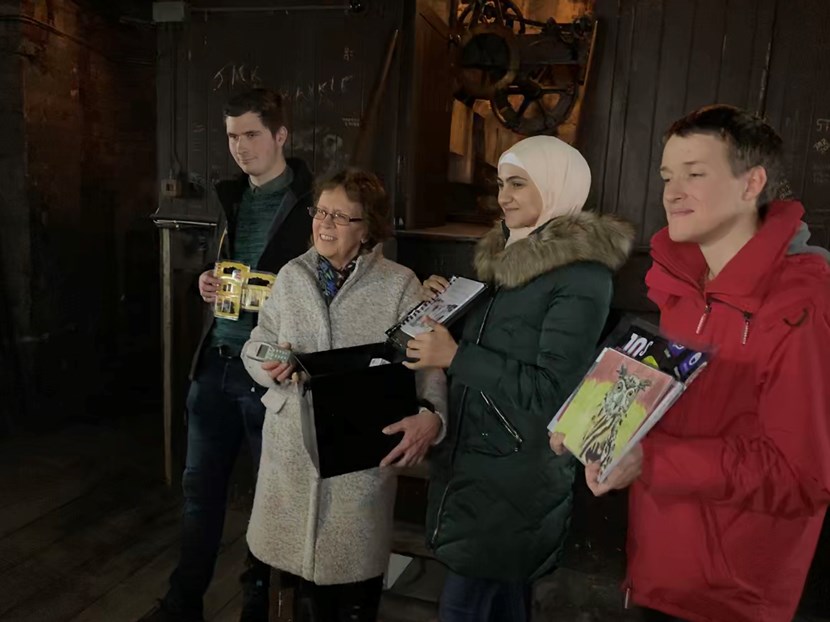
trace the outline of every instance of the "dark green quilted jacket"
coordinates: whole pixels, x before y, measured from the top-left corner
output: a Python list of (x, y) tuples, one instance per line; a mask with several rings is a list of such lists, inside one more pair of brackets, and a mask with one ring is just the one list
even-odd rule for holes
[(557, 564), (570, 520), (575, 465), (571, 456), (557, 457), (549, 448), (547, 424), (590, 366), (612, 297), (612, 273), (626, 261), (634, 235), (631, 226), (611, 217), (584, 212), (576, 216), (555, 218), (526, 238), (505, 248), (505, 232), (499, 224), (479, 242), (476, 252), (476, 270), (479, 278), (491, 284), (490, 296), (469, 313), (457, 353), (448, 372), (450, 382), (448, 436), (432, 455), (426, 538), (438, 559), (459, 575), (508, 581), (532, 580), (550, 571)]

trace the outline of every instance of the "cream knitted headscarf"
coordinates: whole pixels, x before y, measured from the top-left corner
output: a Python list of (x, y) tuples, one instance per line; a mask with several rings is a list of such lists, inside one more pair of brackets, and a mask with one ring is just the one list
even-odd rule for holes
[(534, 230), (556, 217), (575, 214), (581, 211), (589, 194), (591, 179), (590, 169), (584, 157), (575, 149), (559, 139), (549, 136), (535, 136), (520, 141), (501, 155), (498, 164), (500, 170), (503, 164), (512, 164), (524, 170), (541, 194), (543, 206), (539, 217), (533, 226), (511, 229), (506, 246), (526, 237)]

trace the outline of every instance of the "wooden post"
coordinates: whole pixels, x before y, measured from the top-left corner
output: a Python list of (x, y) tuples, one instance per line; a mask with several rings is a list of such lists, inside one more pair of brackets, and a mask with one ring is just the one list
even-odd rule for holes
[(172, 486), (173, 476), (172, 433), (173, 391), (173, 324), (172, 291), (171, 238), (171, 229), (167, 227), (161, 227), (161, 244), (162, 328), (163, 376), (163, 411), (164, 443), (164, 473), (166, 486)]

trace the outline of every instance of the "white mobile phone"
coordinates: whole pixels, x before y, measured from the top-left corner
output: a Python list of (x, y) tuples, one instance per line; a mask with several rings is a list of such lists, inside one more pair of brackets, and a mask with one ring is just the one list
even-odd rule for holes
[(290, 349), (282, 348), (273, 344), (261, 343), (251, 355), (252, 359), (262, 362), (276, 361), (282, 363), (288, 363), (291, 359), (292, 353)]

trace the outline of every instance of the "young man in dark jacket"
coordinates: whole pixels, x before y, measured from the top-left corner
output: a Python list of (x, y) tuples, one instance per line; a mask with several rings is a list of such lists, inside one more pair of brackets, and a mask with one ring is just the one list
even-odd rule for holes
[[(211, 267), (199, 277), (199, 292), (205, 303), (205, 321), (202, 339), (194, 358), (187, 404), (188, 419), (186, 468), (183, 475), (184, 511), (180, 562), (170, 578), (170, 588), (153, 620), (189, 621), (202, 620), (202, 601), (212, 576), (224, 523), (228, 480), (241, 443), (246, 439), (251, 449), (255, 476), (259, 462), (265, 409), (260, 400), (265, 390), (252, 382), (239, 357), (240, 349), (257, 323), (257, 313), (243, 311), (237, 321), (213, 317), (212, 308), (219, 284)], [(287, 132), (280, 95), (259, 89), (234, 96), (223, 110), (230, 151), (243, 173), (239, 178), (218, 183), (215, 190), (222, 208), (215, 246), (217, 258), (238, 261), (260, 271), (277, 273), (285, 263), (307, 250), (311, 232), (310, 202), (313, 177), (303, 161), (283, 157)], [(241, 622), (268, 622), (268, 595), (270, 568), (249, 555), (248, 568), (242, 577), (244, 597)]]
[(795, 613), (830, 499), (830, 277), (826, 250), (807, 247), (803, 208), (799, 202), (775, 200), (781, 179), (782, 139), (762, 120), (744, 111), (721, 105), (703, 108), (676, 122), (667, 132), (661, 169), (668, 226), (652, 239), (653, 266), (646, 278), (650, 297), (661, 309), (661, 329), (674, 340), (713, 348), (713, 361), (643, 442), (622, 461), (604, 484), (597, 484), (598, 465), (586, 467), (587, 482), (596, 495), (630, 485), (627, 592), (633, 602), (655, 611), (655, 619), (701, 622), (791, 622)]

